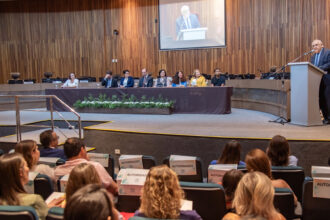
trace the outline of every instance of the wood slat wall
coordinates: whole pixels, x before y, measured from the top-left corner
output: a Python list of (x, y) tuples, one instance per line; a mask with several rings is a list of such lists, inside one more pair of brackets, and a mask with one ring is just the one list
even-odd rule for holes
[[(158, 19), (158, 0), (32, 0), (26, 1), (20, 0), (16, 1), (0, 2), (0, 83), (6, 83), (10, 72), (21, 72), (23, 79), (30, 78), (35, 78), (40, 81), (44, 71), (51, 71), (55, 73), (54, 77), (66, 77), (69, 72), (76, 72), (78, 76), (90, 76), (101, 77), (108, 68), (119, 74), (124, 69), (130, 69), (134, 76), (139, 76), (141, 68), (146, 67), (156, 76), (159, 69), (165, 68), (170, 76), (180, 69), (189, 74), (196, 68), (200, 68), (202, 72), (211, 73), (215, 67), (219, 67), (224, 71), (232, 73), (256, 73), (260, 71), (267, 71), (273, 65), (280, 66), (311, 49), (310, 44), (315, 37), (322, 40), (326, 46), (330, 47), (330, 0), (226, 0), (227, 47), (223, 48), (169, 51), (159, 51), (158, 34), (159, 28), (154, 19)], [(119, 30), (119, 35), (112, 34), (114, 29)], [(118, 63), (112, 63), (111, 59), (118, 59)]]

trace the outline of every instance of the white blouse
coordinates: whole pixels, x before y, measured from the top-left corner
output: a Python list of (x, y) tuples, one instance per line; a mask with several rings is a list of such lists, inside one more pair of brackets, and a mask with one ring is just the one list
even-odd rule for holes
[(74, 80), (73, 84), (69, 78), (62, 86), (63, 87), (78, 87), (79, 81), (78, 79), (74, 79)]

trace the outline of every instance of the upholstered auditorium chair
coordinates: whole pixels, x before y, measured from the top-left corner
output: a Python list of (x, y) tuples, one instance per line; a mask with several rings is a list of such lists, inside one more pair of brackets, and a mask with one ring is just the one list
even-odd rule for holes
[(41, 195), (44, 200), (45, 200), (53, 193), (54, 189), (53, 183), (51, 179), (46, 175), (42, 174), (38, 174), (35, 179), (34, 182), (34, 193), (37, 194)]
[(185, 193), (185, 199), (193, 202), (193, 209), (201, 216), (203, 220), (207, 220), (222, 219), (226, 212), (226, 206), (225, 195), (224, 190), (222, 186), (218, 184), (207, 183), (185, 182), (180, 182), (180, 186)]
[(330, 199), (322, 198), (314, 198), (313, 195), (313, 179), (310, 177), (306, 177), (303, 186), (303, 193), (302, 206), (303, 212), (302, 219), (305, 220), (316, 220), (314, 219), (321, 220), (326, 220), (330, 219)]
[(275, 208), (287, 219), (293, 219), (297, 217), (294, 213), (295, 208), (294, 203), (294, 198), (293, 193), (290, 189), (286, 188), (275, 188), (274, 205)]
[(0, 206), (0, 219), (21, 220), (38, 220), (38, 217), (36, 212), (35, 209), (29, 206)]
[[(112, 178), (115, 179), (114, 169), (115, 165), (115, 163), (114, 159), (110, 154), (98, 153), (88, 153), (89, 156), (91, 161), (93, 161), (100, 162), (104, 167)], [(107, 162), (108, 163), (104, 164), (98, 160), (93, 158), (91, 155), (96, 155), (98, 157), (102, 157), (107, 158)]]
[(49, 209), (48, 214), (46, 217), (46, 220), (62, 220), (63, 218), (64, 213), (64, 209), (59, 207), (53, 207)]
[(298, 200), (302, 202), (302, 189), (305, 176), (303, 168), (298, 166), (272, 166), (272, 175), (274, 179), (282, 179), (286, 181), (289, 185), (295, 194)]

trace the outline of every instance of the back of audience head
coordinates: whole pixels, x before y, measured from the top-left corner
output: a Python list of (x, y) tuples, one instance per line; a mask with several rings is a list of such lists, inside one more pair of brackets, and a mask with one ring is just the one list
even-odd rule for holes
[(32, 169), (37, 163), (40, 157), (40, 153), (38, 149), (38, 147), (35, 141), (33, 140), (23, 140), (16, 144), (15, 148), (15, 152), (21, 153), (26, 161), (29, 168), (30, 169)]
[(99, 176), (95, 168), (92, 164), (83, 163), (74, 167), (72, 171), (70, 173), (66, 188), (66, 199), (69, 200), (74, 193), (78, 190), (86, 185), (91, 184), (97, 184), (101, 185), (101, 181)]
[(165, 165), (162, 165), (151, 168), (146, 178), (141, 198), (141, 205), (140, 210), (145, 216), (150, 218), (171, 219), (177, 219), (180, 214), (181, 200), (185, 196), (179, 184), (178, 178), (175, 172)]
[(68, 138), (64, 144), (63, 146), (64, 148), (64, 152), (66, 156), (68, 159), (76, 157), (85, 158), (87, 158), (87, 156), (84, 142), (80, 139), (75, 137), (71, 138)]
[(274, 187), (273, 187), (270, 179), (264, 174), (260, 172), (252, 172), (244, 175), (238, 185), (236, 190), (234, 199), (233, 204), (234, 209), (235, 207), (236, 213), (240, 216), (259, 216), (268, 219), (277, 219), (279, 214), (274, 207), (273, 203), (274, 193)]
[(28, 182), (28, 174), (29, 170), (23, 157), (20, 153), (12, 153), (10, 154), (5, 154), (0, 157), (0, 202), (1, 205), (18, 205), (20, 204), (19, 200), (17, 196), (18, 193), (25, 193), (24, 185)]
[(241, 149), (241, 145), (238, 141), (232, 140), (226, 144), (221, 156), (218, 160), (217, 163), (220, 164), (239, 164), (240, 160)]
[(40, 142), (44, 148), (55, 147), (58, 145), (58, 137), (56, 133), (54, 131), (50, 130), (45, 130), (47, 131), (43, 131), (40, 135)]
[(279, 135), (275, 135), (271, 140), (267, 149), (267, 155), (269, 158), (273, 166), (287, 166), (289, 162), (290, 149), (289, 144), (285, 137)]
[(66, 207), (64, 211), (64, 219), (67, 220), (96, 220), (94, 219), (101, 220), (118, 220), (118, 215), (107, 193), (107, 191), (98, 184), (89, 184), (80, 189), (72, 195), (72, 196), (67, 202)]
[(256, 148), (256, 149), (251, 150), (246, 156), (245, 160), (247, 169), (249, 172), (258, 171), (263, 173), (272, 179), (271, 171), (271, 167), (269, 159), (264, 151), (261, 150)]
[(242, 171), (233, 169), (225, 173), (222, 180), (222, 185), (224, 188), (226, 199), (226, 201), (232, 201), (234, 197), (235, 191), (239, 182), (243, 176), (244, 175)]

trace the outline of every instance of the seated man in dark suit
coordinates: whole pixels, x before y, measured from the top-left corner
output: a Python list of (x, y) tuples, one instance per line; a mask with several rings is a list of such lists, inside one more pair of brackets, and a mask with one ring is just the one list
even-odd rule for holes
[(143, 68), (141, 72), (142, 72), (142, 77), (140, 78), (138, 87), (153, 87), (153, 77), (149, 75), (149, 74), (146, 69), (147, 68)]
[(200, 28), (200, 23), (198, 18), (197, 15), (193, 14), (190, 13), (190, 9), (189, 6), (185, 5), (181, 7), (181, 15), (180, 17), (176, 19), (176, 28), (177, 40), (182, 40), (181, 30), (190, 29)]
[(67, 159), (65, 155), (64, 150), (62, 149), (57, 148), (58, 146), (58, 140), (59, 138), (55, 132), (51, 130), (46, 130), (40, 134), (40, 142), (44, 148), (40, 149), (40, 156), (43, 157), (58, 157), (65, 160)]
[(103, 80), (102, 81), (102, 86), (104, 86), (106, 88), (114, 88), (118, 87), (117, 79), (112, 76), (112, 71), (107, 71), (105, 76)]
[(314, 51), (314, 55), (311, 58), (311, 63), (318, 67), (326, 72), (327, 72), (327, 74), (323, 76), (321, 82), (320, 86), (319, 101), (320, 108), (322, 112), (324, 119), (323, 123), (326, 124), (330, 124), (329, 112), (330, 110), (330, 93), (329, 95), (330, 89), (330, 50), (324, 48), (323, 44), (321, 40), (316, 39), (312, 42), (312, 46)]

